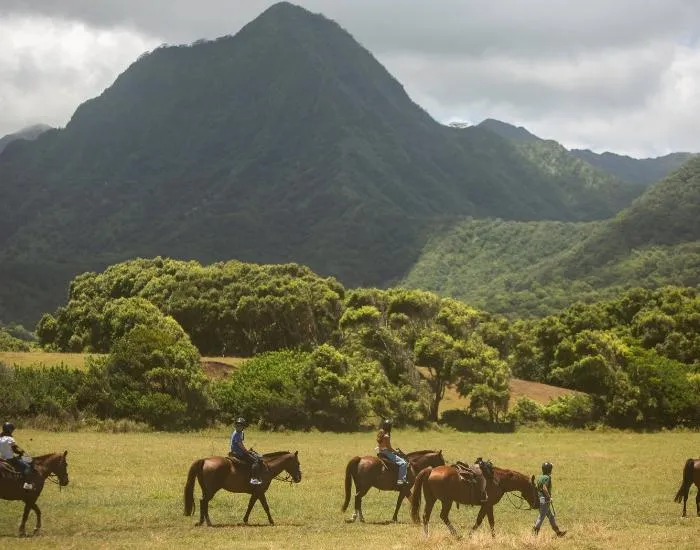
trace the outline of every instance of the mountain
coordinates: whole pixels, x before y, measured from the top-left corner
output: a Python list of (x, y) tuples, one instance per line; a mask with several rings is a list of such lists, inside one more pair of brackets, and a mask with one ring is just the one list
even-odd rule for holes
[[(488, 118), (477, 126), (507, 140), (513, 144), (520, 154), (527, 158), (538, 170), (557, 182), (557, 187), (562, 196), (562, 201), (576, 210), (579, 220), (591, 220), (601, 218), (597, 214), (600, 210), (601, 199), (615, 212), (627, 206), (641, 193), (640, 189), (576, 157), (556, 141), (541, 139), (522, 127), (516, 127), (511, 124)], [(582, 189), (588, 191), (584, 196)]]
[(657, 181), (661, 180), (692, 157), (692, 153), (674, 153), (654, 158), (637, 159), (627, 156), (623, 156), (608, 152), (598, 154), (588, 150), (572, 149), (571, 154), (608, 173), (614, 175), (619, 179), (647, 187)]
[(42, 124), (37, 124), (24, 128), (17, 132), (0, 137), (0, 154), (12, 141), (23, 140), (34, 140), (40, 136), (43, 133), (51, 129), (50, 126)]
[(543, 141), (542, 139), (530, 132), (522, 126), (518, 127), (495, 119), (486, 119), (477, 126), (479, 127), (501, 136), (505, 139), (516, 142), (524, 142)]
[(619, 182), (594, 184), (551, 167), (516, 148), (511, 141), (481, 127), (451, 128), (438, 123), (412, 101), (401, 86), (373, 56), (336, 23), (288, 3), (275, 4), (235, 35), (187, 46), (162, 47), (140, 57), (99, 96), (80, 105), (65, 128), (46, 132), (33, 142), (17, 142), (0, 156), (0, 278), (9, 282), (0, 288), (0, 319), (30, 322), (63, 301), (70, 275), (135, 257), (159, 255), (210, 262), (232, 259), (270, 263), (293, 262), (304, 263), (320, 274), (334, 275), (347, 285), (388, 285), (408, 272), (434, 229), (467, 217), (575, 221), (609, 218), (637, 193)]
[(466, 220), (443, 228), (433, 234), (418, 260), (402, 282), (407, 286), (427, 289), (462, 299), (493, 312), (526, 315), (544, 315), (578, 300), (592, 301), (611, 297), (625, 289), (638, 286), (653, 288), (665, 285), (700, 286), (700, 156), (695, 156), (670, 175), (650, 188), (629, 207), (610, 220), (589, 223), (529, 222), (494, 220)]

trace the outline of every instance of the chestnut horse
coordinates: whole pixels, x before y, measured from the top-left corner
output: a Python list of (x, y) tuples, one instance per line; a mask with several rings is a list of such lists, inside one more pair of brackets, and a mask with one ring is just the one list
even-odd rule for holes
[(347, 510), (350, 500), (350, 494), (353, 480), (356, 488), (354, 513), (349, 521), (354, 522), (358, 517), (362, 523), (364, 520), (362, 510), (362, 499), (373, 486), (381, 491), (399, 491), (395, 510), (392, 521), (397, 523), (399, 509), (404, 498), (411, 499), (411, 487), (417, 474), (425, 468), (437, 466), (446, 464), (441, 451), (424, 450), (407, 453), (408, 463), (407, 479), (410, 483), (397, 487), (397, 468), (386, 468), (381, 459), (376, 456), (353, 457), (346, 466), (345, 485), (345, 500), (342, 508), (343, 512)]
[(41, 512), (36, 503), (43, 489), (46, 479), (50, 476), (57, 476), (59, 486), (66, 486), (69, 482), (66, 457), (68, 450), (63, 453), (55, 453), (34, 457), (32, 464), (34, 470), (31, 479), (34, 486), (33, 490), (23, 490), (24, 480), (21, 475), (13, 476), (0, 476), (0, 498), (6, 500), (20, 500), (24, 502), (24, 510), (19, 530), (19, 537), (26, 537), (26, 524), (31, 509), (36, 513), (36, 526), (33, 532), (34, 535), (39, 534), (41, 527)]
[[(411, 516), (415, 523), (420, 523), (421, 489), (425, 498), (425, 507), (423, 517), (424, 534), (428, 536), (428, 524), (432, 510), (436, 500), (441, 500), (442, 508), (440, 516), (453, 536), (460, 538), (456, 530), (452, 525), (449, 519), (449, 513), (453, 503), (475, 505), (481, 506), (473, 531), (477, 529), (483, 519), (484, 515), (488, 515), (492, 533), (494, 533), (493, 507), (502, 497), (505, 492), (518, 491), (531, 508), (538, 505), (533, 475), (529, 480), (526, 475), (514, 471), (493, 467), (494, 473), (494, 481), (487, 479), (487, 489), (488, 499), (486, 503), (481, 503), (481, 491), (478, 483), (470, 484), (464, 482), (460, 477), (456, 469), (451, 466), (442, 466), (437, 468), (427, 468), (417, 475), (415, 486), (415, 493), (412, 501)], [(483, 475), (478, 466), (474, 465), (475, 470), (479, 469), (479, 475)]]
[(674, 501), (678, 503), (683, 502), (683, 510), (682, 517), (686, 517), (687, 513), (686, 508), (687, 502), (692, 484), (695, 483), (697, 488), (696, 503), (697, 515), (700, 516), (700, 459), (693, 459), (691, 458), (686, 461), (683, 471), (683, 476), (681, 485), (675, 497)]
[(252, 508), (259, 499), (271, 526), (274, 524), (265, 495), (273, 479), (284, 481), (289, 480), (276, 477), (285, 471), (294, 483), (299, 483), (302, 477), (297, 450), (293, 453), (285, 451), (264, 454), (262, 458), (263, 465), (260, 477), (262, 484), (258, 485), (250, 485), (250, 466), (226, 457), (214, 456), (196, 460), (190, 467), (186, 484), (184, 490), (184, 512), (186, 516), (191, 516), (194, 511), (194, 481), (198, 480), (202, 493), (202, 497), (200, 501), (200, 519), (196, 525), (201, 525), (206, 521), (207, 526), (212, 526), (209, 516), (208, 504), (221, 488), (234, 493), (246, 493), (251, 494), (243, 522), (247, 524)]

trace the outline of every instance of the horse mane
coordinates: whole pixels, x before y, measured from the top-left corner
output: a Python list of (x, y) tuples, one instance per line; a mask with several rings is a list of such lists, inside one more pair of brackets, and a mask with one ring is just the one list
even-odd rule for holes
[(266, 453), (262, 454), (263, 458), (273, 458), (284, 455), (288, 454), (292, 454), (288, 451), (277, 451), (273, 452)]
[(529, 477), (527, 475), (517, 471), (503, 468), (495, 466), (493, 466), (494, 476), (500, 478), (510, 477), (513, 478), (521, 478), (529, 481)]
[(425, 455), (428, 454), (437, 454), (438, 452), (439, 451), (431, 450), (426, 450), (428, 449), (424, 450), (415, 451), (407, 453), (407, 456)]
[(57, 455), (61, 455), (63, 454), (59, 452), (55, 452), (53, 453), (49, 453), (42, 455), (32, 457), (34, 461), (35, 460), (39, 460), (42, 461), (48, 459)]

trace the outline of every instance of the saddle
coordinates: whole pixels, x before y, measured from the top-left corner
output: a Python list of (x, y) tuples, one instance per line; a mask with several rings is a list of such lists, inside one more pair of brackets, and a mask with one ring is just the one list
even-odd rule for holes
[[(226, 457), (233, 465), (234, 467), (243, 471), (251, 472), (252, 468), (252, 464), (246, 461), (231, 453), (229, 453)], [(268, 470), (267, 466), (261, 458), (260, 463), (260, 473), (264, 472)]]
[(493, 463), (489, 460), (485, 460), (481, 457), (479, 457), (474, 461), (479, 467), (482, 473), (487, 480), (498, 486), (498, 483), (494, 476)]
[(3, 459), (0, 459), (0, 478), (11, 479), (16, 479), (20, 480), (24, 478), (23, 474), (11, 463)]
[(481, 469), (477, 470), (474, 466), (472, 466), (460, 461), (458, 461), (451, 466), (456, 470), (459, 476), (462, 481), (468, 484), (476, 484), (479, 482), (479, 478), (482, 474)]
[[(377, 458), (379, 458), (383, 465), (383, 470), (387, 470), (395, 472), (398, 472), (398, 465), (394, 462), (390, 460), (380, 453), (377, 453)], [(410, 461), (406, 455), (400, 452), (397, 452), (396, 455), (402, 458), (410, 465)]]

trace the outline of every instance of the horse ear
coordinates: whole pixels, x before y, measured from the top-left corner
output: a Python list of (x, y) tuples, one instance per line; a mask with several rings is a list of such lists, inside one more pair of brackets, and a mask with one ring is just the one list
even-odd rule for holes
[(63, 454), (64, 458), (67, 456), (68, 451), (67, 450), (63, 452), (65, 453)]
[(531, 478), (531, 482), (534, 486), (535, 482), (535, 477), (533, 474)]
[(297, 456), (298, 456), (298, 451), (299, 450), (295, 451), (294, 455)]
[(442, 456), (442, 450), (441, 448), (438, 452), (439, 455)]

